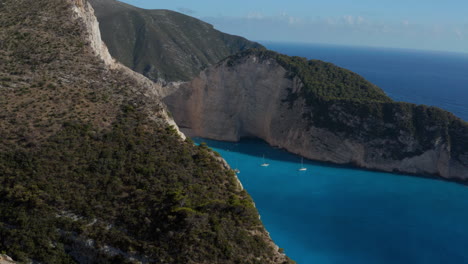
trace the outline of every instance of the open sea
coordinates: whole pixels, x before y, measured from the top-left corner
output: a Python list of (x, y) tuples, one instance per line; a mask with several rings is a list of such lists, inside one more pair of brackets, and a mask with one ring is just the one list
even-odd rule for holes
[[(308, 264), (453, 264), (468, 263), (468, 186), (438, 180), (360, 170), (304, 160), (305, 172), (297, 171), (301, 164), (300, 157), (270, 146), (260, 140), (244, 139), (238, 143), (231, 143), (195, 138), (196, 143), (205, 142), (222, 155), (233, 167), (240, 170), (239, 179), (255, 201), (263, 222), (275, 242), (297, 263)], [(390, 96), (396, 100), (438, 106), (454, 113), (468, 121), (468, 55), (462, 54), (386, 49), (279, 43), (262, 43), (269, 48), (286, 54), (324, 60), (349, 69), (358, 73), (379, 86)], [(263, 154), (270, 166), (261, 168)]]
[(440, 107), (453, 113), (468, 122), (468, 53), (453, 53), (394, 49), (313, 44), (300, 44), (265, 42), (263, 45), (272, 50), (291, 56), (298, 56), (326, 61), (355, 72), (361, 75), (384, 90), (394, 100)]

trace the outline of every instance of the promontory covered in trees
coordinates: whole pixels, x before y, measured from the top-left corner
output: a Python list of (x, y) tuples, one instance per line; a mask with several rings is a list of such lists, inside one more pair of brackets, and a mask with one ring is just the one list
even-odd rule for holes
[(19, 262), (50, 263), (288, 263), (288, 259), (272, 242), (259, 219), (258, 214), (250, 197), (242, 188), (234, 174), (220, 158), (205, 146), (196, 147), (190, 140), (184, 140), (159, 97), (159, 86), (113, 60), (101, 40), (98, 25), (91, 6), (87, 0), (1, 0), (0, 5), (0, 109), (0, 250)]
[[(322, 61), (287, 56), (270, 51), (253, 43), (245, 44), (244, 39), (239, 39), (233, 43), (244, 43), (236, 48), (241, 52), (206, 67), (197, 67), (192, 60), (185, 60), (194, 70), (190, 73), (199, 75), (188, 82), (186, 76), (175, 76), (173, 71), (159, 66), (160, 75), (171, 75), (186, 83), (169, 86), (162, 95), (179, 126), (189, 135), (222, 140), (236, 141), (243, 137), (257, 137), (277, 146), (311, 159), (384, 171), (440, 176), (445, 178), (464, 181), (468, 178), (468, 123), (439, 108), (394, 101), (379, 88), (353, 72)], [(179, 28), (186, 28), (181, 21), (193, 19), (170, 11), (144, 10), (129, 6), (113, 0), (91, 0), (97, 6), (101, 29), (109, 34), (103, 38), (118, 50), (123, 47), (122, 41), (115, 41), (128, 33), (116, 30), (122, 19), (130, 13), (143, 17), (152, 17), (157, 22), (153, 24), (146, 18), (145, 39), (156, 34), (150, 30), (158, 28), (161, 32), (180, 32)], [(193, 40), (183, 47), (196, 57), (198, 47), (202, 47), (206, 54), (214, 54), (212, 49), (220, 49), (220, 44), (207, 47), (205, 43), (185, 32), (184, 38)], [(170, 48), (160, 50), (165, 55), (179, 47), (158, 38)], [(191, 23), (191, 32), (199, 32), (205, 23)], [(148, 65), (155, 65), (159, 58), (147, 56)], [(167, 23), (167, 17), (179, 17), (175, 22)], [(135, 45), (134, 49), (145, 50), (146, 46)], [(113, 56), (119, 59), (126, 59), (117, 52)], [(212, 55), (211, 62), (220, 58)], [(253, 49), (243, 50), (246, 46)]]
[(459, 181), (468, 180), (468, 123), (441, 109), (393, 101), (379, 88), (353, 72), (322, 61), (291, 57), (267, 50), (261, 45), (243, 38), (222, 33), (202, 21), (169, 10), (144, 10), (112, 0), (0, 0), (0, 230), (0, 250), (19, 262), (52, 263), (293, 263), (275, 244), (264, 228), (254, 203), (225, 161), (205, 145), (197, 146), (185, 135), (232, 141), (245, 137), (258, 137), (271, 144), (311, 159), (378, 170), (438, 176)]

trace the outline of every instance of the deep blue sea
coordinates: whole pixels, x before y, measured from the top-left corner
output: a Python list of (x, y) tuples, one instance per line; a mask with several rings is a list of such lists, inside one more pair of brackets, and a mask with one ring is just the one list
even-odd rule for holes
[(468, 122), (468, 53), (453, 53), (409, 50), (362, 47), (352, 47), (332, 45), (310, 44), (301, 44), (262, 42), (269, 49), (292, 56), (299, 56), (311, 59), (317, 59), (333, 63), (338, 66), (351, 70), (361, 75), (384, 90), (389, 96), (395, 100), (440, 107), (453, 113)]
[[(274, 241), (293, 259), (302, 264), (455, 264), (468, 263), (468, 186), (437, 180), (353, 169), (309, 161), (303, 161), (307, 171), (299, 172), (301, 157), (271, 147), (259, 140), (245, 139), (238, 143), (228, 143), (195, 138), (198, 143), (203, 141), (220, 153), (232, 166), (240, 169), (239, 177), (244, 187), (252, 196), (261, 215), (262, 220)], [(386, 91), (388, 95), (397, 100), (442, 107), (468, 121), (468, 55), (449, 53), (423, 52), (400, 50), (297, 44), (264, 43), (268, 48), (287, 54), (324, 60), (357, 72)], [(261, 167), (262, 155), (266, 157), (269, 167)]]

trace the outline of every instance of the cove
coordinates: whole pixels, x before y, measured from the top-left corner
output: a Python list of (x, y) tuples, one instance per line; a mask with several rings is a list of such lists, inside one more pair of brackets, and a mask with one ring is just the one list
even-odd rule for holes
[[(283, 150), (271, 147), (263, 141), (252, 139), (244, 139), (237, 143), (222, 142), (199, 138), (193, 138), (196, 143), (204, 142), (223, 156), (231, 166), (240, 170), (238, 176), (244, 187), (254, 199), (263, 223), (277, 245), (284, 249), (286, 254), (298, 263), (331, 264), (379, 264), (410, 263), (415, 264), (468, 263), (468, 227), (468, 187), (459, 184), (432, 179), (361, 170), (304, 160), (305, 172), (297, 171), (301, 165), (301, 158)], [(262, 168), (263, 154), (270, 166)]]

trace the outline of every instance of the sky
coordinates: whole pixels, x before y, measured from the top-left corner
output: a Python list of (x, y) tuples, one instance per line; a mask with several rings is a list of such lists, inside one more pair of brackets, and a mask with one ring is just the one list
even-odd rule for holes
[(214, 25), (215, 28), (224, 32), (242, 36), (255, 41), (272, 41), (366, 46), (461, 52), (468, 53), (468, 0), (313, 0), (291, 0), (287, 1), (267, 0), (237, 0), (233, 1), (207, 0), (125, 0), (121, 1), (146, 9), (167, 9), (177, 11), (200, 19)]

